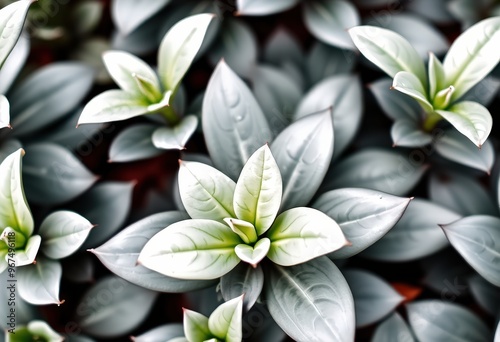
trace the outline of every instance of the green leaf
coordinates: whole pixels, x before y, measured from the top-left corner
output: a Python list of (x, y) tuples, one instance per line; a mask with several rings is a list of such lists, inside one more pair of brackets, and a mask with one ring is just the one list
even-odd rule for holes
[(78, 121), (78, 125), (89, 123), (97, 123), (119, 121), (142, 115), (148, 113), (149, 109), (147, 104), (128, 93), (122, 90), (114, 90), (108, 90), (94, 97), (87, 103), (82, 112)]
[(328, 256), (337, 259), (341, 259), (350, 257), (359, 253), (373, 244), (384, 236), (400, 219), (403, 215), (412, 198), (404, 198), (368, 189), (354, 188), (342, 188), (344, 189), (333, 190), (322, 194), (313, 204), (313, 208), (316, 208), (330, 217), (339, 225), (347, 239), (352, 245), (335, 251)]
[(500, 58), (500, 51), (498, 47), (500, 43), (500, 17), (493, 17), (481, 21), (470, 28), (460, 35), (453, 43), (444, 59), (443, 66), (446, 78), (446, 85), (453, 85), (456, 90), (453, 95), (451, 101), (454, 101), (458, 99), (477, 83), (483, 79), (498, 63)]
[(0, 53), (0, 67), (2, 66), (17, 42), (23, 28), (24, 23), (29, 7), (35, 0), (20, 0), (3, 7), (0, 11)]
[(377, 327), (373, 335), (371, 342), (416, 342), (408, 326), (405, 322), (403, 318), (396, 312), (394, 312)]
[(155, 214), (147, 217), (129, 226), (114, 236), (104, 244), (97, 248), (91, 250), (108, 269), (120, 277), (130, 282), (140, 286), (154, 291), (167, 292), (185, 292), (200, 289), (210, 286), (213, 283), (209, 281), (189, 281), (168, 277), (143, 266), (138, 264), (137, 260), (141, 251), (149, 240), (156, 234), (171, 224), (188, 218), (187, 214), (181, 212), (172, 211)]
[[(106, 51), (103, 55), (103, 61), (110, 75), (120, 88), (131, 95), (130, 98), (144, 99), (153, 103), (159, 102), (162, 98), (162, 91), (158, 77), (154, 70), (146, 63), (137, 57), (127, 52), (119, 51)], [(144, 88), (141, 84), (141, 79), (149, 85), (149, 91), (145, 92)]]
[(107, 276), (97, 281), (83, 296), (77, 306), (75, 320), (79, 327), (84, 332), (101, 339), (122, 336), (136, 329), (144, 320), (151, 310), (158, 296), (157, 292), (151, 291), (132, 284), (116, 276)]
[(387, 262), (403, 262), (418, 259), (432, 254), (449, 245), (443, 232), (439, 228), (439, 224), (453, 222), (460, 218), (460, 215), (446, 208), (427, 200), (419, 199), (413, 199), (410, 203), (405, 213), (400, 220), (384, 237), (364, 251), (359, 255), (370, 259)]
[(4, 95), (0, 95), (0, 129), (8, 127), (9, 128), (11, 128), (10, 121), (10, 105), (8, 100)]
[(427, 77), (425, 67), (421, 58), (417, 52), (405, 38), (395, 32), (385, 29), (372, 26), (359, 26), (352, 28), (348, 31), (355, 45), (366, 58), (376, 65), (391, 77), (395, 77), (398, 72), (405, 71), (412, 73), (417, 77), (425, 88), (427, 84)]
[(439, 300), (424, 300), (407, 304), (408, 321), (416, 337), (420, 341), (475, 341), (489, 341), (492, 337), (489, 329), (483, 321), (468, 309), (456, 304)]
[(161, 342), (170, 341), (171, 339), (184, 337), (184, 331), (183, 324), (179, 323), (169, 323), (157, 327), (150, 330), (138, 336), (134, 336), (133, 339), (134, 342)]
[(21, 158), (24, 154), (24, 150), (18, 149), (3, 160), (0, 166), (0, 224), (1, 228), (10, 227), (15, 230), (22, 233), (25, 237), (29, 237), (33, 233), (34, 223), (30, 209), (25, 198), (21, 173), (22, 163)]
[(30, 337), (34, 340), (42, 340), (54, 342), (60, 342), (65, 341), (65, 338), (52, 329), (46, 322), (38, 320), (28, 322), (27, 329), (32, 336)]
[(216, 168), (220, 170), (234, 180), (238, 178), (244, 164), (257, 149), (266, 143), (272, 141), (273, 136), (267, 120), (251, 92), (243, 81), (229, 68), (225, 62), (221, 61), (215, 69), (209, 82), (203, 103), (202, 122), (206, 145)]
[(437, 110), (436, 112), (444, 118), (461, 133), (471, 140), (474, 144), (480, 148), (484, 143), (490, 134), (492, 127), (492, 118), (487, 108), (475, 102), (463, 101), (453, 105), (446, 110)]
[(350, 269), (343, 272), (351, 290), (354, 298), (356, 321), (356, 327), (359, 328), (375, 323), (393, 311), (405, 299), (401, 295), (384, 280), (371, 272), (364, 271), (360, 269)]
[(498, 229), (500, 221), (497, 217), (482, 215), (470, 216), (449, 224), (445, 224), (441, 226), (451, 244), (472, 267), (482, 276), (491, 283), (500, 287), (500, 274), (498, 271), (498, 264), (500, 261), (500, 256), (498, 244), (500, 240), (500, 232)]
[(72, 62), (56, 62), (39, 69), (24, 80), (10, 92), (9, 96), (11, 107), (11, 123), (14, 128), (13, 135), (26, 137), (39, 132), (68, 114), (76, 108), (88, 93), (93, 83), (93, 69), (89, 66), (82, 63)]
[(244, 294), (243, 308), (246, 313), (253, 307), (260, 295), (264, 284), (264, 273), (261, 266), (253, 267), (246, 263), (239, 263), (232, 271), (221, 277), (220, 282), (220, 290), (223, 297), (226, 301), (240, 296)]
[(258, 238), (255, 228), (252, 224), (246, 221), (241, 220), (232, 218), (225, 218), (224, 221), (231, 229), (235, 233), (242, 239), (245, 244), (252, 244), (256, 242)]
[(235, 182), (218, 170), (206, 164), (195, 162), (181, 162), (178, 177), (180, 196), (185, 209), (192, 219), (209, 219), (221, 222), (226, 218), (232, 218), (236, 217), (233, 208), (233, 201), (234, 191), (236, 186)]
[(268, 238), (264, 237), (257, 241), (253, 247), (249, 245), (245, 244), (240, 244), (235, 247), (235, 252), (238, 257), (243, 261), (250, 264), (251, 266), (256, 267), (259, 263), (268, 253), (270, 249), (271, 243)]
[(354, 341), (355, 325), (354, 303), (348, 284), (335, 264), (326, 257), (322, 257), (300, 265), (289, 267), (273, 266), (266, 275), (266, 282), (265, 287), (267, 304), (272, 317), (281, 328), (293, 339), (299, 341)]
[(227, 225), (212, 220), (198, 219), (193, 219), (174, 223), (155, 235), (144, 247), (139, 256), (138, 262), (144, 266), (165, 275), (181, 279), (214, 279), (222, 276), (234, 268), (240, 261), (234, 251), (234, 247), (242, 242), (239, 238)]
[(237, 0), (237, 5), (238, 15), (259, 16), (264, 16), (276, 13), (285, 11), (291, 8), (297, 4), (300, 0), (277, 0), (273, 1), (259, 0)]
[(256, 229), (257, 235), (261, 235), (267, 231), (271, 226), (277, 214), (280, 207), (282, 195), (282, 181), (280, 171), (272, 154), (268, 146), (264, 145), (252, 154), (243, 168), (235, 188), (234, 194), (233, 207), (237, 218), (252, 223)]
[(149, 1), (141, 0), (124, 0), (116, 1), (117, 0), (111, 2), (111, 15), (114, 23), (122, 35), (127, 35), (131, 33), (143, 23), (158, 12), (170, 2), (170, 0)]
[(152, 124), (137, 124), (126, 128), (118, 134), (112, 142), (109, 151), (109, 162), (128, 162), (140, 160), (153, 157), (161, 154), (164, 152), (154, 146), (151, 138), (154, 131), (159, 127)]
[(267, 257), (278, 265), (285, 266), (290, 266), (302, 263), (325, 254), (330, 253), (343, 247), (349, 244), (337, 223), (332, 219), (323, 213), (315, 209), (305, 208), (294, 208), (286, 211), (279, 215), (266, 236), (271, 240), (271, 247)]
[(442, 64), (432, 52), (430, 52), (429, 55), (428, 67), (429, 85), (429, 98), (434, 99), (434, 97), (439, 90), (443, 89), (448, 85), (444, 84), (445, 82), (445, 76), (444, 69)]
[(417, 101), (425, 111), (429, 113), (433, 111), (433, 106), (429, 102), (426, 96), (426, 91), (423, 86), (420, 80), (413, 74), (409, 72), (403, 71), (399, 71), (395, 76), (393, 82), (392, 88), (401, 92), (411, 97)]
[(276, 162), (280, 169), (283, 183), (283, 194), (281, 202), (281, 211), (295, 207), (307, 205), (318, 189), (325, 175), (330, 164), (334, 149), (334, 129), (332, 119), (332, 110), (328, 109), (320, 113), (305, 116), (287, 127), (271, 144), (271, 149)]
[(27, 154), (24, 160), (23, 176), (26, 189), (26, 194), (29, 200), (38, 204), (51, 205), (55, 205), (63, 203), (73, 199), (80, 195), (92, 186), (97, 179), (68, 149), (52, 143), (38, 143), (26, 146)]
[(340, 48), (349, 49), (354, 49), (354, 46), (346, 30), (360, 24), (360, 18), (355, 6), (348, 1), (336, 0), (313, 0), (304, 2), (304, 22), (309, 31), (318, 39), (326, 43)]
[(62, 269), (61, 264), (57, 261), (53, 261), (49, 259), (41, 258), (37, 258), (37, 263), (18, 268), (17, 273), (18, 283), (17, 283), (20, 296), (29, 303), (36, 305), (55, 304), (59, 305), (63, 303), (59, 298), (59, 290), (62, 273)]
[(184, 334), (188, 341), (206, 341), (212, 337), (208, 324), (208, 317), (196, 312), (187, 309), (183, 309), (183, 316)]
[(485, 172), (489, 175), (493, 166), (495, 158), (495, 152), (492, 144), (490, 140), (486, 140), (479, 151), (476, 146), (470, 143), (469, 139), (455, 130), (446, 130), (440, 138), (436, 140), (435, 147), (437, 152), (444, 157), (450, 160)]
[(191, 16), (183, 19), (174, 25), (163, 38), (158, 51), (158, 69), (161, 81), (165, 90), (175, 91), (194, 59), (202, 43), (209, 25), (213, 17), (212, 14), (203, 13)]
[(160, 149), (175, 149), (182, 150), (186, 148), (185, 146), (187, 142), (192, 135), (195, 131), (198, 125), (198, 118), (193, 115), (188, 115), (183, 118), (182, 121), (172, 128), (164, 127), (157, 128), (154, 132), (151, 138), (154, 146)]
[(333, 159), (339, 156), (348, 146), (354, 137), (361, 123), (363, 109), (362, 92), (362, 88), (360, 80), (358, 76), (347, 74), (342, 74), (325, 79), (311, 89), (303, 98), (297, 108), (294, 119), (296, 120), (305, 116), (332, 108), (333, 123), (334, 129), (334, 154)]
[[(15, 261), (16, 266), (20, 266), (29, 265), (33, 264), (38, 251), (41, 244), (41, 237), (38, 235), (34, 235), (30, 237), (29, 236), (28, 240), (23, 249), (16, 250)], [(6, 228), (4, 232), (10, 228)]]
[(211, 333), (221, 340), (229, 342), (237, 342), (242, 341), (242, 320), (243, 294), (242, 296), (232, 299), (222, 304), (213, 311), (208, 320), (208, 325)]
[(69, 211), (58, 211), (52, 213), (44, 219), (38, 232), (42, 238), (42, 250), (45, 255), (53, 259), (59, 259), (67, 257), (76, 251), (84, 242), (93, 226), (88, 220), (76, 213)]

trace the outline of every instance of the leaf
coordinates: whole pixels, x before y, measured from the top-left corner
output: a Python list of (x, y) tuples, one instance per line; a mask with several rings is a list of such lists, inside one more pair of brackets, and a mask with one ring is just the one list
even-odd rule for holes
[(380, 320), (385, 316), (392, 312), (402, 302), (404, 298), (400, 295), (385, 281), (374, 274), (360, 269), (350, 269), (343, 272), (351, 290), (354, 299), (356, 319), (356, 328), (367, 326)]
[(169, 0), (152, 1), (136, 0), (115, 0), (111, 2), (111, 15), (114, 23), (122, 35), (127, 35), (133, 31), (149, 18), (159, 11), (171, 1)]
[(498, 287), (494, 286), (485, 280), (479, 275), (476, 274), (469, 278), (468, 282), (470, 289), (470, 291), (476, 302), (487, 312), (492, 316), (497, 315), (500, 309), (500, 290)]
[(408, 319), (410, 325), (416, 337), (420, 341), (437, 341), (441, 340), (454, 341), (487, 341), (491, 339), (490, 332), (485, 323), (469, 310), (457, 304), (452, 303), (439, 300), (424, 300), (417, 302), (411, 303), (407, 305)]
[(92, 85), (93, 79), (93, 70), (88, 66), (82, 63), (72, 62), (60, 62), (53, 63), (39, 69), (24, 80), (16, 87), (12, 91), (9, 96), (11, 104), (11, 124), (15, 129), (13, 133), (18, 136), (26, 136), (38, 131), (52, 124), (76, 108), (76, 107), (88, 93)]
[(497, 65), (500, 58), (500, 53), (498, 49), (500, 42), (500, 17), (493, 17), (481, 21), (465, 31), (453, 43), (444, 59), (443, 64), (447, 85), (452, 85), (456, 88), (451, 98), (452, 102), (458, 99), (483, 78)]
[(47, 341), (60, 342), (65, 341), (64, 337), (55, 332), (46, 322), (38, 320), (28, 322), (27, 326), (27, 330), (32, 334), (32, 338), (36, 340), (37, 339), (44, 339)]
[(59, 290), (62, 273), (62, 268), (60, 262), (38, 257), (36, 263), (18, 268), (17, 270), (18, 288), (20, 296), (29, 303), (36, 305), (55, 304), (59, 305), (63, 303), (59, 298)]
[(421, 105), (425, 112), (429, 113), (433, 111), (433, 106), (429, 102), (426, 96), (426, 91), (423, 86), (420, 80), (413, 74), (409, 72), (403, 71), (399, 71), (395, 76), (393, 82), (392, 88), (405, 94), (411, 97), (415, 100)]
[[(21, 266), (33, 264), (41, 243), (41, 237), (38, 235), (33, 235), (27, 238), (27, 243), (25, 243), (24, 249), (19, 250), (19, 249), (16, 250), (15, 261), (16, 267)], [(7, 227), (3, 232), (4, 235), (9, 228), (11, 227)]]
[(494, 338), (494, 342), (496, 342), (500, 341), (500, 321), (497, 325)]
[[(288, 29), (280, 27), (271, 34), (264, 47), (263, 56), (264, 61), (273, 65), (282, 67), (287, 64), (290, 63), (297, 66), (303, 65), (304, 61), (304, 54), (300, 45), (296, 38)], [(274, 6), (276, 2), (272, 3), (266, 2), (267, 3), (262, 2), (260, 6), (267, 4)], [(257, 1), (248, 1), (249, 6)], [(254, 81), (258, 81), (258, 77), (256, 77)], [(269, 81), (273, 81), (270, 78)]]
[(131, 337), (134, 342), (161, 342), (170, 341), (170, 339), (178, 338), (184, 336), (183, 324), (179, 323), (168, 323), (170, 324), (165, 324), (152, 329), (138, 336)]
[(498, 264), (500, 260), (499, 246), (496, 245), (500, 239), (500, 232), (498, 228), (500, 224), (500, 220), (496, 217), (484, 215), (470, 216), (449, 224), (445, 224), (441, 226), (451, 244), (457, 251), (467, 262), (471, 266), (482, 276), (491, 283), (496, 286), (500, 286), (500, 274), (498, 271)]
[(488, 76), (479, 82), (466, 93), (461, 97), (461, 101), (468, 101), (477, 102), (483, 106), (488, 107), (492, 102), (500, 89), (500, 80), (493, 76)]
[(257, 235), (261, 235), (269, 229), (274, 221), (280, 207), (282, 195), (282, 181), (280, 171), (272, 154), (268, 146), (264, 145), (252, 154), (246, 163), (242, 170), (234, 191), (233, 207), (237, 218), (252, 223), (256, 229)]
[(11, 128), (10, 121), (10, 106), (8, 100), (4, 95), (0, 95), (0, 129), (5, 128)]
[(1, 46), (0, 53), (0, 67), (2, 66), (17, 42), (22, 31), (29, 7), (35, 0), (20, 0), (3, 7), (0, 11), (0, 38), (1, 36), (0, 45)]
[(264, 237), (257, 241), (253, 247), (249, 245), (245, 244), (240, 244), (235, 247), (235, 252), (238, 257), (243, 261), (250, 264), (251, 266), (256, 267), (259, 263), (268, 253), (270, 249), (271, 243), (268, 238)]
[(194, 59), (202, 43), (209, 25), (213, 17), (212, 14), (203, 13), (187, 17), (176, 23), (167, 33), (162, 40), (158, 52), (158, 71), (163, 85), (166, 90), (175, 91)]
[(221, 60), (225, 61), (229, 67), (242, 77), (251, 78), (257, 63), (258, 49), (257, 39), (253, 31), (243, 20), (229, 18), (224, 19), (221, 27), (219, 36), (216, 40), (214, 45), (210, 47), (208, 57), (211, 63), (215, 66)]
[(80, 37), (90, 35), (96, 28), (100, 23), (102, 19), (104, 10), (104, 4), (94, 0), (88, 0), (80, 3), (75, 6), (71, 11), (69, 19), (74, 24), (75, 30), (76, 35)]
[(349, 244), (337, 223), (325, 214), (315, 209), (302, 207), (288, 210), (279, 215), (266, 236), (271, 240), (271, 247), (267, 256), (270, 260), (279, 265), (284, 266), (290, 266), (302, 263), (325, 254), (330, 253), (341, 248)]
[(128, 119), (148, 113), (148, 105), (142, 101), (134, 97), (130, 94), (122, 90), (108, 90), (91, 99), (85, 106), (78, 121), (78, 125), (90, 123), (97, 123), (119, 121)]
[(300, 265), (289, 267), (273, 266), (266, 275), (266, 282), (265, 287), (267, 304), (272, 317), (276, 322), (292, 339), (300, 341), (353, 341), (355, 330), (354, 303), (350, 289), (345, 279), (333, 262), (326, 257), (322, 257)]
[(416, 342), (408, 326), (400, 315), (396, 312), (395, 312), (389, 316), (389, 317), (379, 324), (374, 333), (371, 342)]
[(419, 124), (413, 121), (402, 119), (404, 120), (398, 120), (392, 125), (391, 130), (391, 135), (393, 142), (393, 146), (408, 147), (421, 147), (429, 144), (433, 142), (436, 138), (432, 135), (423, 131), (419, 125)]
[(370, 84), (369, 88), (375, 97), (379, 105), (388, 117), (395, 121), (402, 120), (418, 123), (421, 121), (421, 113), (422, 109), (417, 102), (405, 94), (391, 90), (392, 84), (392, 80), (386, 78), (382, 78)]
[(435, 95), (442, 89), (446, 88), (444, 71), (442, 63), (438, 60), (434, 53), (430, 52), (429, 55), (428, 67), (429, 83), (429, 98), (434, 99)]
[(108, 338), (120, 336), (129, 333), (141, 324), (148, 314), (157, 298), (157, 293), (134, 285), (116, 276), (106, 276), (98, 281), (84, 294), (77, 307), (75, 320), (84, 333), (101, 338)]
[[(152, 103), (159, 102), (162, 97), (160, 82), (156, 73), (149, 65), (142, 60), (127, 52), (119, 51), (106, 51), (102, 56), (104, 64), (108, 72), (112, 78), (118, 85), (121, 89), (130, 94), (132, 98), (149, 100)], [(140, 85), (139, 79), (142, 79), (150, 85), (150, 89), (149, 96)]]
[(93, 226), (88, 220), (74, 212), (66, 211), (56, 211), (47, 216), (42, 223), (38, 232), (42, 238), (42, 250), (45, 255), (52, 259), (59, 259), (64, 258), (74, 253), (84, 242)]
[(486, 140), (479, 150), (463, 135), (453, 130), (448, 130), (436, 141), (435, 146), (437, 152), (444, 157), (450, 160), (485, 172), (489, 175), (493, 166), (495, 157), (495, 152), (492, 143)]
[(350, 257), (359, 253), (373, 244), (384, 236), (400, 219), (403, 215), (412, 198), (403, 198), (372, 190), (356, 188), (344, 188), (342, 189), (334, 190), (324, 193), (313, 203), (313, 207), (324, 213), (337, 222), (346, 238), (352, 245), (335, 251), (329, 255), (330, 258), (341, 259)]
[[(258, 238), (256, 230), (253, 224), (246, 221), (241, 220), (232, 218), (225, 218), (224, 221), (231, 229), (235, 233), (242, 239), (244, 243), (250, 245), (257, 242)], [(267, 250), (266, 253), (267, 255)]]
[(357, 61), (357, 57), (354, 51), (340, 49), (330, 45), (327, 45), (317, 40), (312, 47), (307, 57), (306, 62), (307, 77), (310, 85), (314, 85), (326, 78), (337, 75), (350, 72), (354, 67)]
[(437, 204), (443, 205), (464, 216), (476, 215), (480, 214), (496, 216), (499, 214), (498, 208), (496, 207), (487, 191), (479, 182), (476, 178), (453, 172), (449, 172), (445, 174), (433, 173), (430, 178), (428, 189), (430, 199)]
[(220, 305), (210, 316), (208, 322), (210, 332), (218, 338), (228, 342), (237, 342), (242, 341), (242, 318), (243, 296), (232, 299)]
[(154, 146), (160, 149), (175, 149), (182, 150), (186, 148), (185, 145), (196, 129), (198, 124), (198, 118), (193, 115), (188, 115), (183, 118), (181, 122), (172, 128), (164, 127), (157, 128), (154, 132), (151, 138)]
[(15, 230), (22, 233), (25, 237), (29, 237), (33, 233), (34, 223), (32, 215), (24, 194), (22, 176), (21, 172), (22, 166), (21, 158), (24, 154), (24, 150), (20, 148), (17, 151), (12, 153), (4, 159), (0, 165), (0, 224), (1, 228), (10, 227)]
[(348, 31), (355, 45), (366, 58), (381, 69), (392, 78), (400, 71), (406, 71), (415, 75), (420, 81), (425, 89), (428, 82), (425, 67), (421, 58), (418, 53), (404, 37), (392, 31), (385, 29), (372, 26), (358, 26), (352, 28)]
[(318, 189), (325, 175), (330, 164), (334, 149), (334, 130), (331, 109), (319, 113), (306, 116), (289, 125), (271, 144), (271, 149), (276, 162), (280, 169), (283, 183), (283, 194), (281, 202), (281, 211), (295, 207), (307, 205)]
[(184, 334), (188, 341), (205, 341), (209, 340), (212, 336), (208, 324), (208, 317), (194, 311), (183, 309), (183, 314)]
[[(424, 156), (411, 154), (407, 156), (392, 150), (387, 150), (376, 148), (366, 148), (347, 157), (330, 169), (326, 176), (322, 187), (323, 191), (339, 188), (351, 187), (366, 188), (386, 192), (398, 196), (402, 196), (409, 192), (420, 180), (427, 168), (423, 162)], [(416, 161), (412, 158), (418, 158)]]
[(130, 282), (140, 286), (154, 291), (167, 292), (185, 292), (207, 287), (211, 285), (211, 281), (190, 281), (182, 280), (165, 276), (136, 263), (141, 251), (146, 243), (156, 234), (171, 224), (189, 218), (185, 213), (174, 211), (155, 214), (147, 217), (129, 226), (114, 236), (104, 244), (95, 249), (90, 250), (108, 269), (120, 277)]
[(492, 118), (487, 108), (486, 108), (478, 103), (466, 101), (462, 101), (455, 104), (446, 110), (437, 110), (436, 112), (444, 118), (460, 132), (472, 141), (477, 146), (481, 148), (491, 132), (492, 126)]
[(152, 124), (135, 124), (137, 125), (132, 125), (126, 128), (118, 134), (112, 142), (109, 151), (109, 162), (128, 162), (140, 160), (159, 155), (164, 152), (154, 146), (151, 138), (154, 131), (159, 127)]
[(237, 15), (260, 16), (264, 16), (276, 13), (285, 11), (295, 6), (300, 0), (276, 0), (272, 2), (264, 0), (237, 0)]
[(75, 198), (80, 195), (92, 186), (97, 179), (68, 149), (52, 143), (38, 143), (26, 146), (27, 155), (24, 161), (23, 177), (26, 189), (26, 194), (30, 201), (38, 204), (51, 205), (55, 205), (67, 202)]
[(180, 196), (185, 209), (191, 218), (198, 219), (208, 219), (223, 222), (224, 218), (235, 217), (233, 206), (233, 198), (236, 185), (231, 179), (216, 169), (206, 164), (195, 162), (181, 162), (178, 177)]
[(403, 262), (418, 259), (432, 254), (442, 249), (448, 245), (446, 238), (443, 233), (439, 228), (438, 224), (454, 222), (461, 217), (458, 214), (450, 210), (426, 200), (420, 199), (413, 199), (399, 222), (379, 241), (362, 252), (361, 256), (371, 259), (388, 262)]
[(3, 65), (0, 70), (0, 94), (6, 94), (8, 91), (23, 67), (27, 59), (30, 52), (30, 39), (29, 35), (21, 35), (18, 40), (16, 44)]
[(233, 269), (240, 261), (233, 248), (241, 242), (238, 236), (226, 225), (215, 221), (202, 219), (191, 219), (172, 224), (151, 238), (146, 244), (140, 254), (138, 260), (140, 264), (162, 274), (180, 279), (206, 280), (218, 278)]
[(362, 90), (359, 77), (347, 74), (334, 76), (325, 79), (315, 86), (304, 96), (295, 113), (295, 120), (310, 114), (332, 108), (334, 132), (334, 154), (333, 159), (339, 156), (347, 147), (354, 137), (361, 123), (363, 107), (362, 100)]
[(260, 266), (254, 267), (245, 263), (239, 263), (232, 271), (221, 277), (220, 282), (220, 291), (225, 301), (238, 297), (244, 294), (243, 308), (246, 313), (253, 307), (260, 295), (264, 284), (264, 272)]
[(317, 38), (328, 44), (345, 49), (354, 49), (352, 41), (345, 30), (360, 24), (360, 17), (354, 5), (346, 1), (338, 0), (316, 0), (304, 2), (304, 22), (309, 31)]
[(207, 148), (215, 167), (234, 180), (238, 178), (244, 164), (255, 151), (264, 144), (271, 141), (273, 137), (268, 123), (263, 113), (251, 92), (242, 80), (229, 68), (225, 62), (221, 61), (215, 69), (209, 82), (203, 103), (202, 124)]

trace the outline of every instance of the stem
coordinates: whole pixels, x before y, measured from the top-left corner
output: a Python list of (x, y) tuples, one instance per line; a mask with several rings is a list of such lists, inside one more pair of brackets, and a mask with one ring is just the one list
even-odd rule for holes
[(443, 119), (440, 115), (435, 112), (431, 112), (433, 113), (428, 113), (428, 116), (424, 119), (423, 126), (424, 131), (429, 132), (431, 132), (434, 127), (435, 127), (437, 123)]
[(174, 111), (171, 105), (166, 107), (160, 110), (160, 113), (164, 116), (168, 123), (172, 126), (175, 126), (178, 122), (179, 124), (180, 119)]

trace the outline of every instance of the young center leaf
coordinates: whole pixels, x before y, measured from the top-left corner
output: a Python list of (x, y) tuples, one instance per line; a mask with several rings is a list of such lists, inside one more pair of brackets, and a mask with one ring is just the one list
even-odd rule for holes
[(18, 149), (3, 160), (0, 166), (0, 226), (2, 230), (7, 227), (10, 227), (16, 231), (21, 233), (27, 238), (33, 233), (34, 223), (32, 216), (24, 194), (21, 171), (21, 158), (24, 154), (24, 150)]
[(29, 7), (35, 0), (20, 0), (2, 8), (0, 12), (0, 67), (2, 66), (17, 42), (22, 30)]
[(208, 326), (208, 317), (205, 316), (197, 312), (187, 309), (183, 309), (183, 320), (184, 334), (188, 341), (205, 341), (211, 338), (212, 335)]
[(144, 247), (139, 256), (138, 261), (141, 265), (168, 276), (183, 279), (214, 279), (220, 277), (233, 269), (240, 261), (233, 248), (243, 241), (226, 225), (212, 220), (194, 219), (178, 222), (169, 226), (154, 236)]
[(224, 218), (231, 218), (236, 217), (233, 208), (233, 200), (234, 190), (236, 186), (235, 182), (218, 170), (206, 164), (195, 162), (189, 162), (181, 161), (178, 177), (179, 187), (181, 199), (185, 209), (192, 219), (208, 219), (223, 222)]
[(93, 226), (89, 221), (75, 212), (67, 211), (58, 211), (47, 216), (40, 226), (39, 233), (42, 238), (42, 250), (45, 255), (53, 259), (58, 259), (66, 257), (75, 252), (84, 242)]
[(443, 66), (446, 79), (446, 86), (452, 85), (456, 88), (452, 96), (451, 101), (457, 100), (471, 88), (485, 77), (498, 63), (500, 58), (500, 49), (498, 48), (500, 44), (500, 16), (484, 19), (467, 30), (456, 39), (450, 48), (443, 62)]
[(500, 287), (500, 272), (498, 272), (498, 265), (500, 262), (500, 231), (498, 228), (500, 224), (500, 220), (496, 217), (483, 215), (476, 215), (467, 217), (455, 222), (442, 226), (446, 236), (452, 245), (473, 268), (482, 276), (491, 283)]
[(425, 67), (421, 58), (417, 52), (409, 42), (399, 34), (389, 30), (372, 26), (358, 26), (350, 29), (349, 32), (356, 46), (365, 57), (381, 69), (391, 77), (395, 77), (398, 72), (405, 71), (412, 73), (417, 77), (425, 88), (427, 84), (427, 77)]
[(240, 244), (235, 247), (235, 252), (242, 261), (248, 263), (254, 267), (257, 267), (258, 263), (269, 253), (271, 243), (269, 239), (264, 237), (259, 240), (253, 247), (249, 245), (245, 244)]
[(242, 341), (242, 319), (243, 299), (244, 295), (230, 300), (222, 304), (213, 311), (208, 320), (208, 324), (211, 334), (222, 341), (231, 342), (238, 342)]
[(291, 209), (280, 214), (268, 232), (267, 236), (271, 241), (271, 246), (268, 254), (268, 258), (278, 265), (285, 266), (290, 266), (302, 263), (317, 257), (334, 251), (349, 244), (337, 223), (325, 214), (315, 209), (309, 208), (301, 207)]
[(236, 216), (240, 219), (244, 220), (253, 224), (256, 229), (258, 236), (267, 231), (273, 222), (277, 214), (280, 207), (282, 195), (282, 181), (280, 171), (268, 145), (264, 145), (251, 156), (245, 165), (241, 173), (235, 188), (233, 205)]
[(214, 15), (212, 14), (204, 13), (191, 16), (184, 19), (175, 24), (167, 33), (161, 42), (158, 53), (158, 70), (164, 89), (174, 92), (193, 61), (202, 43), (209, 25)]

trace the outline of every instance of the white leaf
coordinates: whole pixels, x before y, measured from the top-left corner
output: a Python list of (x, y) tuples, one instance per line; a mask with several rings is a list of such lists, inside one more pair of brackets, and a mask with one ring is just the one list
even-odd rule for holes
[(159, 128), (155, 130), (152, 136), (152, 141), (155, 147), (162, 149), (177, 149), (181, 150), (185, 149), (185, 145), (191, 136), (195, 131), (197, 127), (198, 123), (198, 118), (193, 115), (188, 115), (182, 119), (182, 121), (172, 128), (164, 127)]
[(10, 123), (10, 107), (8, 99), (3, 95), (0, 95), (0, 129), (7, 127), (11, 128)]

